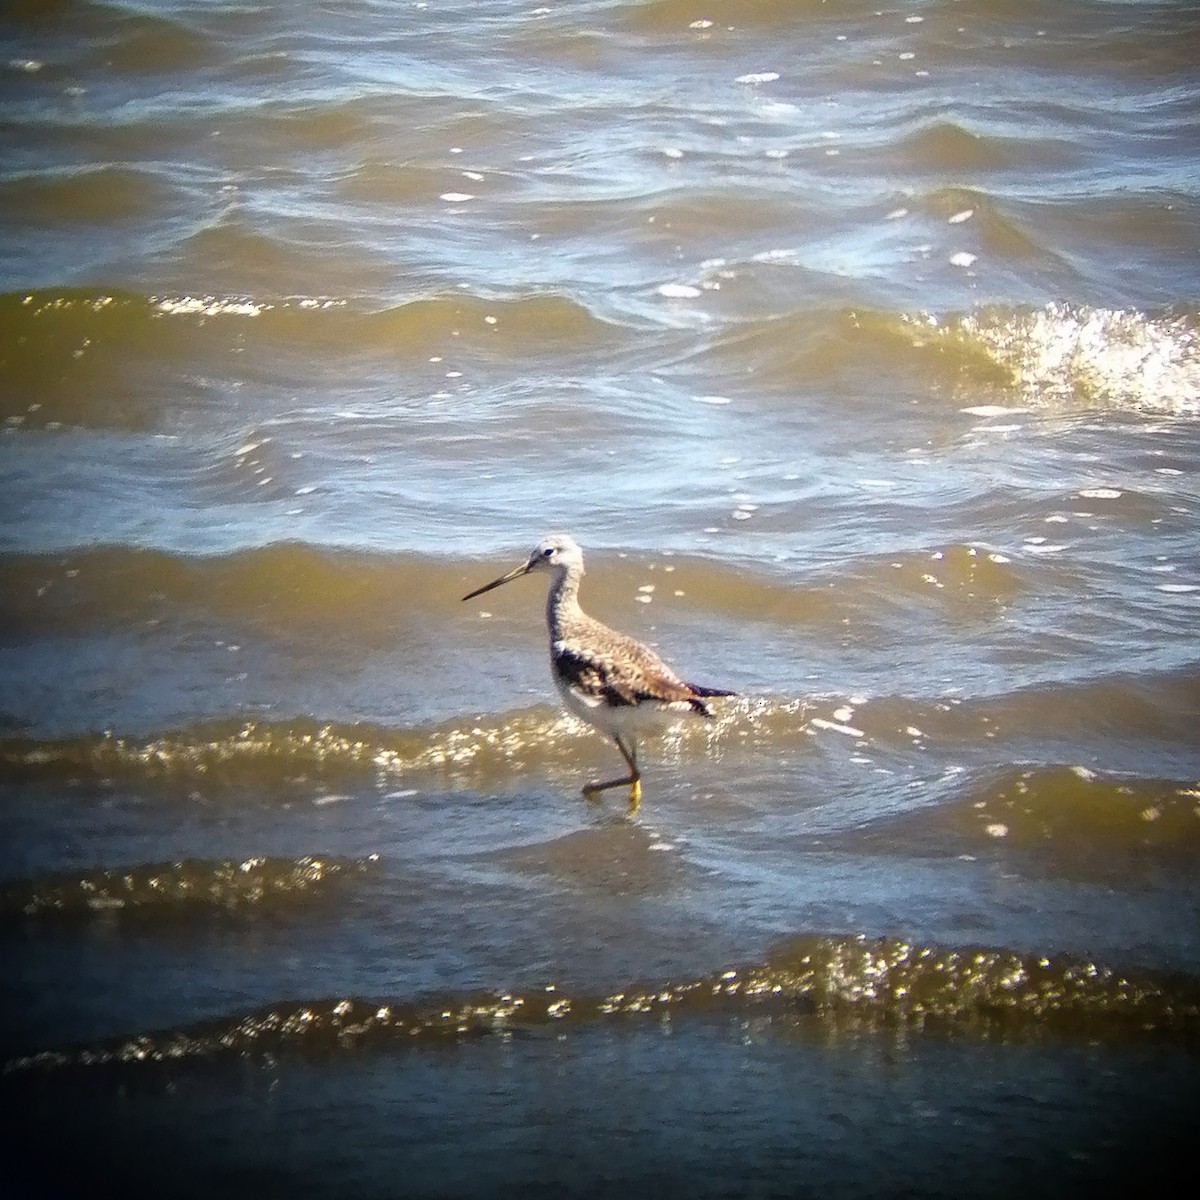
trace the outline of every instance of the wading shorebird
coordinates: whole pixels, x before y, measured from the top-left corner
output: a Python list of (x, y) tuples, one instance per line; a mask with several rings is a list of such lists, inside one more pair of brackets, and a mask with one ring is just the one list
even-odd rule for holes
[(562, 533), (542, 538), (523, 564), (463, 597), (464, 601), (538, 570), (552, 573), (546, 609), (549, 632), (552, 676), (567, 710), (612, 738), (626, 763), (630, 774), (617, 779), (587, 784), (581, 791), (590, 799), (606, 789), (629, 786), (629, 812), (637, 811), (641, 797), (641, 778), (637, 761), (637, 731), (677, 716), (712, 718), (707, 698), (733, 696), (735, 692), (683, 682), (650, 648), (586, 615), (579, 605), (578, 592), (584, 569), (582, 550), (572, 538)]

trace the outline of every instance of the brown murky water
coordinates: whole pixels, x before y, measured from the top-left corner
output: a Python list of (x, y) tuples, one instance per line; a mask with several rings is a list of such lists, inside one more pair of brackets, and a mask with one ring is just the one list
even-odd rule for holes
[[(0, 17), (0, 275), (0, 940), (9, 1173), (33, 1197), (97, 1186), (259, 1196), (1079, 1194), (1127, 1177), (1143, 1190), (1190, 1153), (1200, 1016), (1200, 352), (1197, 347), (1197, 14), (1185, 3), (651, 3), (162, 3), (10, 6)], [(616, 764), (614, 750), (558, 712), (545, 660), (541, 586), (530, 580), (460, 605), (549, 529), (568, 529), (588, 551), (584, 602), (597, 616), (654, 644), (690, 678), (737, 690), (714, 720), (648, 740), (643, 810), (583, 802), (579, 785)]]

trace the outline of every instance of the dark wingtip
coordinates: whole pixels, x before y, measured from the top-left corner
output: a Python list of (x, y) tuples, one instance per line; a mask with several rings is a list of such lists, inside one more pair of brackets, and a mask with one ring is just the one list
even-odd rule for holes
[(707, 698), (714, 697), (726, 697), (737, 696), (736, 692), (728, 690), (704, 686), (688, 683), (686, 686), (690, 689), (695, 696)]

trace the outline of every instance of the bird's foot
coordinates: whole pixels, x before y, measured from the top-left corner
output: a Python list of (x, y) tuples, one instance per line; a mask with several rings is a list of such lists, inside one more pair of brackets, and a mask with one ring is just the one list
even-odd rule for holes
[(590, 801), (597, 801), (604, 791), (621, 787), (629, 787), (629, 802), (630, 812), (634, 811), (639, 807), (641, 799), (641, 790), (640, 777), (633, 776), (602, 782), (587, 783), (581, 790), (584, 797)]

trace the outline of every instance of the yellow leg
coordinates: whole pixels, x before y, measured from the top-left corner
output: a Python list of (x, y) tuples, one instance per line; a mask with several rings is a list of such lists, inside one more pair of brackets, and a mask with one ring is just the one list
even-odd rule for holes
[(621, 778), (597, 783), (589, 783), (582, 789), (584, 796), (590, 800), (595, 799), (598, 793), (617, 787), (629, 786), (629, 810), (631, 814), (638, 810), (641, 800), (641, 779), (636, 759), (636, 749), (632, 742), (628, 748), (620, 738), (615, 736), (614, 741), (630, 769), (630, 775)]
[(589, 783), (582, 788), (583, 794), (589, 799), (595, 799), (598, 794), (604, 791), (623, 786), (638, 787), (638, 781), (632, 775), (603, 782)]

